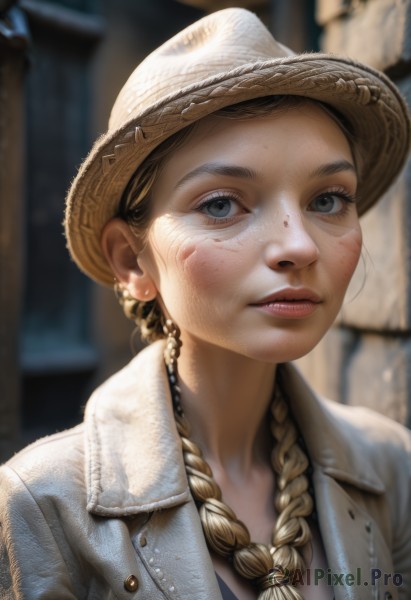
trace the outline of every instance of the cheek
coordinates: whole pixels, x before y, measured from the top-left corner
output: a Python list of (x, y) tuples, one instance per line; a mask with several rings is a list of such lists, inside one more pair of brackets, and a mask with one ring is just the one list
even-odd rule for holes
[(335, 255), (339, 257), (339, 264), (334, 266), (336, 266), (335, 271), (336, 278), (345, 288), (351, 279), (360, 258), (362, 247), (362, 235), (360, 229), (357, 229), (338, 239)]
[(183, 243), (176, 255), (176, 263), (184, 279), (188, 280), (192, 286), (202, 291), (212, 289), (218, 287), (222, 284), (228, 288), (230, 287), (230, 278), (235, 277), (237, 269), (241, 267), (242, 262), (239, 254), (237, 250), (232, 248), (228, 249), (225, 243), (220, 241), (208, 238), (200, 241), (187, 241)]

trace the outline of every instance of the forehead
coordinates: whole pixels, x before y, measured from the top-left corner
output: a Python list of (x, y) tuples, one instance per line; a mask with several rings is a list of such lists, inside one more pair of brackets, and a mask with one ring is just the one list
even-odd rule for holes
[(353, 160), (350, 144), (337, 120), (319, 105), (313, 102), (302, 102), (294, 106), (271, 110), (265, 114), (251, 117), (211, 115), (199, 121), (181, 145), (169, 154), (164, 163), (158, 183), (165, 185), (172, 185), (175, 179), (209, 161), (241, 165), (261, 169), (266, 165), (269, 169), (274, 161), (282, 161), (287, 154), (287, 160), (302, 164), (307, 163), (307, 168), (328, 159), (332, 153), (337, 158)]

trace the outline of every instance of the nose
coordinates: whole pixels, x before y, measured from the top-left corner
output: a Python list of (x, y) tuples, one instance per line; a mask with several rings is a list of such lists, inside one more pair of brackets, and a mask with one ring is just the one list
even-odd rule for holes
[(287, 214), (281, 219), (276, 219), (276, 224), (269, 233), (270, 238), (266, 248), (266, 263), (272, 269), (300, 269), (311, 265), (317, 261), (319, 257), (319, 249), (311, 231), (310, 224), (305, 222), (301, 214)]

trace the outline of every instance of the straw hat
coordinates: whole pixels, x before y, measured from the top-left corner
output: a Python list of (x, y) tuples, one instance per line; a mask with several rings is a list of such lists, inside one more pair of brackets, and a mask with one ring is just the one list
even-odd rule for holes
[(258, 97), (281, 94), (304, 96), (322, 101), (336, 108), (351, 124), (360, 154), (365, 158), (359, 193), (359, 214), (364, 213), (385, 192), (404, 164), (410, 144), (410, 124), (406, 106), (398, 90), (388, 78), (376, 70), (346, 58), (316, 53), (297, 55), (276, 41), (257, 17), (247, 10), (232, 8), (213, 13), (190, 26), (168, 41), (147, 57), (134, 71), (121, 91), (113, 107), (108, 130), (95, 144), (76, 176), (68, 193), (65, 226), (69, 249), (73, 258), (81, 269), (98, 282), (111, 285), (114, 279), (100, 248), (101, 231), (108, 220), (117, 214), (122, 193), (135, 170), (156, 146), (177, 131), (223, 107)]

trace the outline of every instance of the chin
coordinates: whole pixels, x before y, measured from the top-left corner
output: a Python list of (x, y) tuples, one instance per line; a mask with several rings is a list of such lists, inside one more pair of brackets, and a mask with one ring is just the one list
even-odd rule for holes
[(301, 339), (302, 336), (291, 332), (273, 341), (262, 344), (257, 344), (254, 346), (249, 346), (246, 353), (251, 358), (264, 362), (275, 364), (283, 363), (293, 361), (301, 358), (313, 350), (320, 341), (323, 336), (311, 336), (313, 337), (304, 336), (305, 339)]

